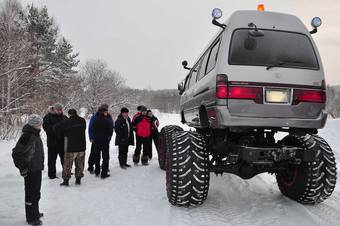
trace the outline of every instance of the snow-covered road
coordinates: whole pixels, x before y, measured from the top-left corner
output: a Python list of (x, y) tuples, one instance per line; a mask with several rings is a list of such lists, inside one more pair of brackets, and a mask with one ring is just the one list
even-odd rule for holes
[[(233, 175), (226, 174), (217, 177), (212, 174), (209, 195), (207, 200), (202, 206), (195, 208), (180, 208), (171, 206), (168, 202), (165, 191), (165, 172), (159, 169), (156, 155), (148, 167), (140, 166), (126, 170), (122, 170), (118, 167), (117, 156), (117, 148), (112, 145), (110, 166), (111, 177), (105, 180), (97, 178), (87, 172), (80, 187), (75, 186), (73, 179), (69, 188), (59, 187), (60, 180), (49, 180), (45, 171), (43, 175), (42, 196), (40, 208), (45, 214), (43, 219), (44, 225), (86, 226), (115, 225), (161, 226), (166, 225), (172, 226), (243, 225), (300, 225), (340, 225), (340, 194), (339, 181), (333, 195), (323, 203), (316, 206), (304, 206), (282, 196), (279, 191), (273, 176), (266, 174), (262, 174), (249, 180), (243, 180)], [(25, 225), (23, 180), (12, 163), (11, 152), (14, 142), (9, 140), (8, 142), (0, 142), (0, 226), (10, 226)], [(340, 167), (340, 120), (329, 120), (325, 129), (320, 131), (320, 135), (326, 139), (335, 151), (339, 169)], [(179, 119), (177, 115), (161, 114), (159, 118), (162, 124), (179, 124)], [(133, 147), (131, 147), (129, 154), (133, 154)], [(59, 177), (62, 169), (59, 165)], [(131, 162), (131, 155), (128, 160)]]

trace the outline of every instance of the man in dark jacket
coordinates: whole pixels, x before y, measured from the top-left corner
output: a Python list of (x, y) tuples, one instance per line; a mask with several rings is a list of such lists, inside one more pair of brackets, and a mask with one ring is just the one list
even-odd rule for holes
[[(154, 142), (155, 146), (158, 152), (158, 139), (159, 133), (158, 129), (159, 125), (159, 121), (157, 117), (155, 116), (151, 110), (149, 110), (147, 111), (147, 115), (151, 120), (151, 137)], [(151, 150), (149, 154), (149, 159), (152, 159), (152, 147), (151, 145)]]
[[(143, 106), (141, 110), (142, 111), (141, 115), (140, 115), (134, 120), (133, 125), (136, 129), (136, 135), (141, 141), (143, 148), (143, 154), (141, 160), (142, 164), (144, 165), (148, 165), (148, 161), (149, 157), (151, 154), (150, 153), (152, 150), (151, 125), (151, 120), (152, 119), (147, 116), (147, 111), (146, 107)], [(140, 159), (140, 149), (136, 149), (133, 158), (134, 163), (137, 165)]]
[(48, 175), (50, 179), (53, 179), (57, 178), (56, 173), (56, 161), (58, 154), (60, 159), (61, 165), (63, 165), (64, 157), (64, 139), (62, 135), (60, 136), (56, 133), (55, 129), (58, 124), (63, 121), (67, 119), (67, 117), (63, 115), (62, 105), (60, 104), (55, 104), (53, 108), (53, 111), (50, 112), (44, 117), (43, 122), (43, 127), (47, 135), (48, 158)]
[(44, 215), (39, 212), (39, 205), (41, 185), (42, 171), (44, 168), (44, 152), (43, 145), (42, 141), (40, 137), (40, 131), (42, 126), (43, 120), (39, 115), (31, 115), (27, 124), (23, 127), (22, 134), (19, 140), (13, 150), (12, 155), (14, 162), (15, 166), (19, 169), (21, 176), (23, 176), (25, 181), (25, 203), (26, 219), (28, 224), (33, 225), (42, 225), (42, 221), (39, 219)]
[[(91, 118), (89, 124), (88, 132), (90, 141), (91, 141), (91, 149), (90, 154), (88, 160), (88, 171), (92, 174), (94, 173), (95, 157), (95, 146), (93, 142), (94, 139), (93, 124), (96, 119), (98, 114), (100, 113), (96, 112), (91, 116)], [(114, 125), (112, 117), (109, 113), (108, 116), (109, 121), (112, 125), (114, 128)], [(108, 109), (108, 105), (106, 104), (102, 104), (98, 109), (99, 111), (99, 108), (104, 108)]]
[[(101, 170), (101, 178), (104, 179), (110, 176), (108, 173), (109, 167), (109, 143), (110, 143), (114, 128), (109, 116), (108, 109), (104, 107), (100, 107), (97, 114), (96, 118), (93, 123), (93, 142), (95, 146), (95, 172), (96, 176), (99, 176)], [(100, 164), (101, 154), (103, 159), (101, 168), (100, 169)]]
[(86, 140), (85, 134), (86, 128), (86, 122), (84, 118), (80, 117), (75, 109), (68, 110), (69, 118), (60, 124), (58, 128), (60, 133), (62, 133), (65, 137), (65, 147), (66, 147), (64, 159), (63, 172), (63, 182), (61, 186), (69, 186), (69, 180), (71, 177), (71, 173), (73, 162), (75, 162), (75, 170), (76, 184), (79, 185), (81, 184), (81, 178), (85, 175), (83, 174), (85, 160)]
[(129, 110), (126, 108), (122, 108), (121, 110), (121, 114), (118, 116), (116, 121), (115, 122), (115, 130), (116, 134), (115, 145), (117, 145), (119, 150), (119, 154), (118, 158), (119, 160), (120, 166), (122, 169), (126, 169), (126, 167), (130, 167), (130, 166), (127, 162), (128, 146), (130, 145), (134, 145), (134, 138), (131, 121), (128, 115)]

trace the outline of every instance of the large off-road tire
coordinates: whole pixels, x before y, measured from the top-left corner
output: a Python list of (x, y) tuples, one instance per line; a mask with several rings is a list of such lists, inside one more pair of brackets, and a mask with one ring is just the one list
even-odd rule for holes
[(157, 148), (159, 165), (161, 169), (165, 170), (166, 151), (168, 150), (169, 146), (170, 142), (169, 144), (172, 134), (173, 134), (179, 131), (183, 131), (184, 130), (180, 127), (175, 125), (169, 125), (162, 128), (158, 138), (158, 143)]
[(206, 200), (209, 188), (209, 156), (205, 139), (203, 136), (195, 132), (190, 132), (184, 131), (175, 133), (171, 138), (171, 146), (167, 153), (166, 164), (166, 187), (168, 199), (171, 204), (179, 206), (187, 206), (185, 207), (200, 205)]
[(304, 204), (314, 204), (322, 202), (332, 194), (336, 184), (336, 164), (333, 152), (331, 148), (324, 139), (316, 135), (308, 135), (302, 136), (290, 135), (284, 138), (283, 143), (292, 146), (301, 147), (311, 151), (316, 151), (316, 159), (312, 162), (303, 162), (299, 165), (291, 165), (286, 171), (277, 173), (276, 176), (278, 185), (281, 192), (286, 196), (294, 200)]

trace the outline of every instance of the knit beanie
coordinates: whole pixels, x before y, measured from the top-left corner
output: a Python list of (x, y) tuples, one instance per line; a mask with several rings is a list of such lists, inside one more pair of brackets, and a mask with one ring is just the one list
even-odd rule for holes
[(63, 110), (63, 108), (62, 104), (58, 103), (57, 102), (54, 106), (54, 109), (57, 110)]
[(126, 108), (124, 106), (121, 110), (121, 113), (128, 113), (130, 111)]
[(42, 117), (36, 114), (32, 114), (31, 116), (30, 114), (28, 121), (28, 125), (29, 125), (35, 128), (39, 129), (42, 124), (43, 124), (43, 120)]
[(144, 106), (143, 105), (140, 109), (140, 111), (145, 112), (147, 111), (147, 108)]

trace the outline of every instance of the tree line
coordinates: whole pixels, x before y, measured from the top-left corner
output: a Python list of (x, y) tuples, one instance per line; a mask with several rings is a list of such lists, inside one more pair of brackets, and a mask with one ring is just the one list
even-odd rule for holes
[[(48, 107), (57, 102), (62, 103), (66, 109), (71, 107), (87, 109), (86, 114), (94, 112), (100, 104), (105, 103), (109, 104), (111, 112), (117, 112), (123, 105), (134, 111), (137, 106), (141, 104), (163, 112), (179, 112), (179, 96), (177, 90), (157, 90), (133, 89), (128, 87), (124, 78), (120, 73), (108, 67), (107, 63), (101, 59), (90, 59), (83, 63), (78, 60), (79, 53), (75, 51), (70, 41), (62, 35), (55, 20), (49, 15), (46, 7), (41, 8), (31, 5), (24, 7), (16, 0), (7, 0), (0, 5), (0, 139), (7, 139), (16, 135), (18, 126), (21, 126), (25, 116), (32, 113), (44, 114)], [(340, 117), (340, 86), (327, 86), (327, 111), (334, 118)]]
[(328, 85), (326, 90), (327, 94), (327, 101), (326, 110), (332, 118), (339, 118), (340, 116), (340, 86), (330, 86)]
[(0, 4), (0, 140), (12, 137), (17, 133), (17, 129), (21, 124), (25, 115), (33, 113), (42, 114), (46, 112), (47, 107), (57, 102), (62, 103), (67, 108), (72, 107), (88, 109), (88, 113), (94, 112), (100, 103), (107, 103), (113, 111), (124, 105), (133, 108), (140, 104), (144, 104), (152, 108), (156, 108), (162, 111), (173, 112), (178, 110), (179, 97), (175, 90), (155, 91), (132, 89), (126, 86), (125, 79), (117, 72), (109, 68), (104, 60), (98, 59), (92, 59), (80, 64), (79, 53), (75, 51), (70, 41), (62, 35), (55, 20), (49, 15), (46, 7), (37, 7), (32, 4), (24, 7), (16, 0), (6, 0)]

